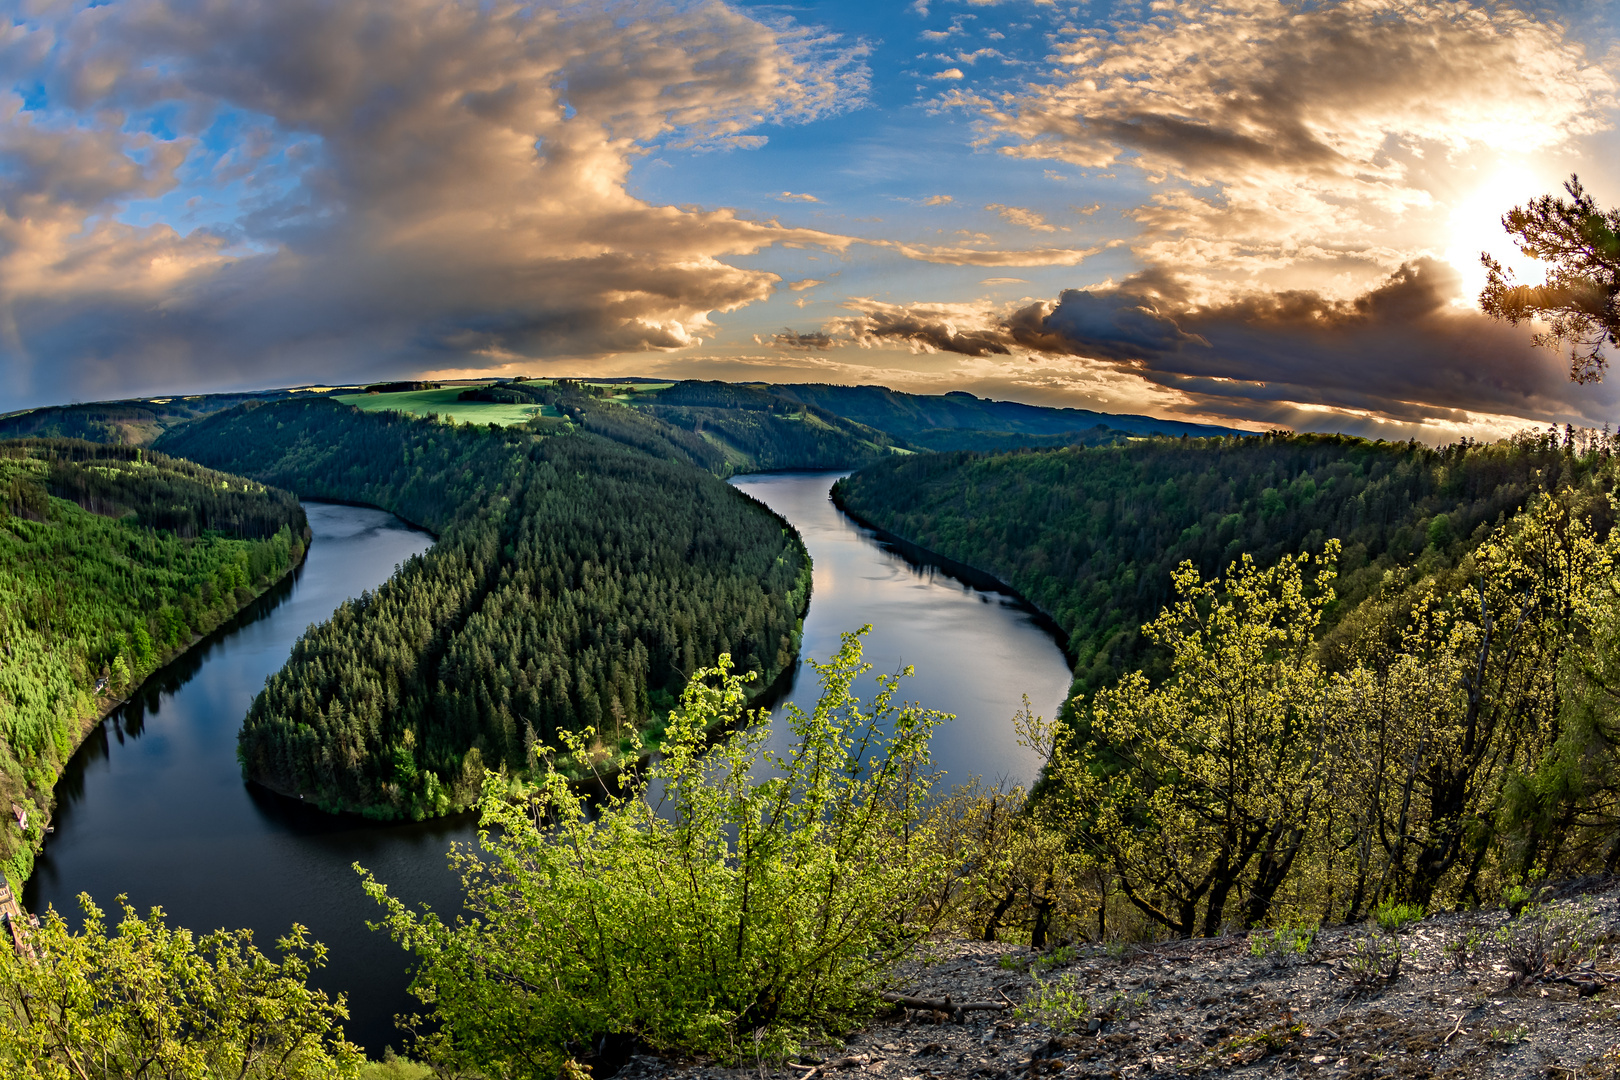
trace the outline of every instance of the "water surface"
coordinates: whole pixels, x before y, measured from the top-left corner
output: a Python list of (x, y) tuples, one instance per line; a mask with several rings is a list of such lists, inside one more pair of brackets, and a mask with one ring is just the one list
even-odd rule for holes
[[(97, 728), (72, 759), (59, 785), (56, 829), (24, 894), (28, 907), (77, 913), (76, 894), (88, 891), (105, 909), (122, 892), (141, 910), (159, 904), (176, 924), (197, 930), (250, 927), (264, 950), (296, 920), (330, 948), (329, 965), (316, 982), (350, 997), (349, 1037), (374, 1053), (402, 1042), (392, 1017), (418, 1007), (406, 994), (407, 956), (384, 935), (365, 928), (380, 912), (363, 894), (350, 864), (360, 862), (409, 902), (425, 901), (444, 914), (457, 909), (460, 891), (444, 859), (451, 842), (475, 837), (470, 816), (419, 824), (379, 824), (354, 816), (333, 816), (244, 783), (235, 758), (237, 731), (253, 698), (309, 624), (326, 619), (343, 600), (382, 583), (404, 559), (427, 548), (431, 538), (376, 509), (306, 503), (314, 538), (306, 564), (295, 575), (152, 681)], [(959, 716), (935, 736), (935, 755), (954, 783), (974, 775), (1027, 784), (1041, 764), (1013, 738), (1010, 720), (1025, 692), (1050, 717), (1070, 681), (1061, 651), (1029, 610), (1008, 596), (969, 587), (928, 565), (909, 561), (841, 514), (827, 499), (834, 473), (745, 476), (734, 483), (798, 527), (815, 561), (813, 595), (803, 640), (803, 654), (823, 660), (837, 650), (840, 632), (873, 623), (865, 654), (880, 672), (915, 665), (902, 696)], [(787, 698), (809, 709), (819, 692), (812, 672), (803, 664)]]
[(316, 979), (324, 987), (349, 993), (349, 1037), (378, 1053), (385, 1044), (401, 1045), (391, 1017), (410, 1008), (404, 954), (385, 936), (364, 927), (380, 910), (361, 891), (351, 864), (358, 860), (402, 896), (453, 912), (460, 893), (443, 857), (453, 839), (473, 838), (470, 818), (385, 826), (353, 815), (333, 816), (244, 783), (234, 754), (241, 721), (266, 677), (285, 664), (293, 643), (309, 624), (327, 619), (343, 600), (383, 583), (401, 562), (431, 545), (431, 537), (376, 509), (305, 503), (315, 540), (294, 580), (274, 589), (204, 643), (146, 684), (138, 695), (108, 717), (72, 758), (57, 789), (56, 828), (24, 892), (25, 905), (38, 912), (48, 905), (77, 916), (76, 894), (87, 892), (105, 910), (121, 892), (140, 910), (159, 904), (176, 924), (198, 931), (248, 926), (265, 952), (296, 921), (330, 948), (329, 965)]
[[(812, 602), (805, 623), (801, 655), (823, 661), (838, 650), (841, 634), (869, 623), (874, 627), (864, 640), (864, 656), (877, 673), (891, 673), (912, 665), (916, 676), (902, 682), (898, 696), (957, 716), (937, 731), (932, 744), (935, 761), (947, 772), (947, 783), (961, 783), (976, 775), (991, 783), (1004, 781), (1029, 786), (1043, 762), (1017, 742), (1011, 720), (1026, 693), (1035, 712), (1051, 718), (1065, 697), (1072, 676), (1060, 647), (1032, 609), (1008, 594), (969, 586), (935, 566), (907, 557), (838, 510), (829, 499), (830, 486), (843, 472), (747, 474), (732, 483), (797, 526), (814, 561)], [(810, 712), (821, 691), (814, 672), (802, 662), (788, 699)], [(865, 680), (859, 695), (869, 701), (875, 686)], [(779, 726), (772, 739), (780, 752), (784, 738)]]

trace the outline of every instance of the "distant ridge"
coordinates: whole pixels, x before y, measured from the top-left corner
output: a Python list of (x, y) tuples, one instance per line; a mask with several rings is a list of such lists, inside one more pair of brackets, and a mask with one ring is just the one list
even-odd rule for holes
[(908, 436), (932, 429), (957, 429), (1016, 432), (1033, 435), (1059, 435), (1101, 426), (1134, 434), (1209, 436), (1254, 434), (1239, 429), (1131, 414), (1115, 414), (1075, 408), (1058, 408), (980, 398), (961, 390), (937, 395), (924, 395), (895, 391), (879, 385), (783, 384), (768, 387), (771, 392), (811, 404), (898, 435)]

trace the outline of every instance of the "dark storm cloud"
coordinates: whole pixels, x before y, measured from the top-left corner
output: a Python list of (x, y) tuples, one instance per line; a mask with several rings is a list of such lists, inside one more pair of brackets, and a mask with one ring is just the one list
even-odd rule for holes
[[(1005, 314), (960, 307), (863, 307), (860, 316), (838, 322), (837, 329), (858, 342), (900, 341), (919, 349), (986, 355), (1072, 357), (1102, 363), (1184, 396), (1182, 411), (1296, 426), (1312, 426), (1312, 415), (1325, 426), (1343, 430), (1342, 414), (1366, 414), (1404, 423), (1468, 424), (1471, 418), (1510, 416), (1542, 421), (1580, 420), (1595, 424), (1615, 419), (1616, 391), (1609, 386), (1574, 387), (1559, 356), (1531, 346), (1528, 334), (1455, 304), (1457, 274), (1445, 263), (1422, 258), (1404, 266), (1376, 288), (1350, 300), (1333, 300), (1311, 291), (1258, 292), (1203, 306), (1192, 303), (1177, 278), (1155, 271), (1104, 289), (1064, 291), (1055, 303), (1035, 303)], [(1339, 418), (1322, 417), (1320, 410), (1334, 410)]]
[[(777, 277), (720, 261), (782, 241), (843, 247), (842, 237), (641, 202), (624, 189), (632, 157), (647, 145), (752, 146), (761, 121), (808, 119), (847, 105), (863, 90), (862, 68), (804, 32), (762, 23), (721, 4), (492, 5), (466, 0), (234, 0), (129, 0), (93, 8), (48, 7), (38, 19), (0, 28), (0, 57), (8, 85), (41, 84), (45, 104), (0, 95), (0, 351), (13, 403), (188, 385), (321, 381), (446, 362), (607, 353), (685, 347), (710, 330), (707, 315), (767, 298)], [(131, 203), (187, 189), (232, 201), (221, 221), (186, 233), (122, 214)], [(227, 121), (235, 128), (224, 154), (205, 146)]]

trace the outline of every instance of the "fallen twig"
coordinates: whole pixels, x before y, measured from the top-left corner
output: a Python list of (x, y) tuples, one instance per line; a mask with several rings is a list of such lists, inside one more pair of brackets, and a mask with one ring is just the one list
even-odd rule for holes
[(1462, 1027), (1466, 1014), (1459, 1014), (1454, 1027), (1442, 1040), (1442, 1046), (1447, 1045), (1452, 1038), (1460, 1033), (1467, 1034)]
[(983, 1001), (959, 1003), (955, 1002), (948, 996), (942, 999), (931, 999), (889, 992), (879, 995), (882, 1001), (913, 1009), (937, 1011), (949, 1014), (972, 1011), (1002, 1011), (1014, 1006), (1009, 1002), (1005, 1004), (1001, 1002)]

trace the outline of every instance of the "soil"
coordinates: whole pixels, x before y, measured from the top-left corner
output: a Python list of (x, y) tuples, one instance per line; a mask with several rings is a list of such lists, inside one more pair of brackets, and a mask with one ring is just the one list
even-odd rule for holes
[[(1042, 954), (1002, 943), (932, 941), (900, 970), (900, 993), (939, 1001), (999, 1003), (1001, 1009), (949, 1013), (897, 1007), (839, 1044), (817, 1047), (794, 1062), (727, 1068), (707, 1062), (632, 1056), (615, 1075), (622, 1080), (1047, 1080), (1058, 1078), (1260, 1077), (1409, 1078), (1620, 1077), (1620, 880), (1586, 880), (1550, 890), (1516, 919), (1503, 909), (1431, 916), (1391, 934), (1368, 925), (1321, 930), (1303, 953), (1263, 950), (1248, 934), (1128, 947), (1075, 946)], [(1513, 966), (1543, 916), (1557, 929), (1575, 930), (1575, 954), (1526, 978)], [(1386, 959), (1397, 947), (1402, 958), (1393, 978), (1367, 968), (1368, 940), (1382, 942)], [(1056, 990), (1088, 1006), (1040, 1010)]]

